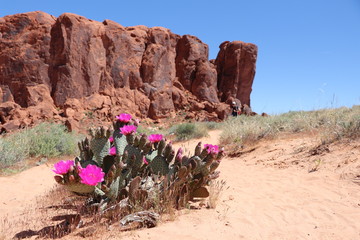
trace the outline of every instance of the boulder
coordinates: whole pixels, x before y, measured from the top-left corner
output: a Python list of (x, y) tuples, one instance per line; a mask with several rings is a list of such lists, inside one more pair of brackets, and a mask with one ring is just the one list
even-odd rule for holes
[(231, 113), (231, 109), (229, 105), (224, 103), (218, 103), (216, 107), (215, 112), (217, 115), (218, 119), (223, 120), (224, 120), (229, 116), (230, 116)]
[(14, 102), (6, 101), (8, 102), (1, 103), (0, 106), (0, 114), (6, 119), (10, 119), (12, 116), (14, 110), (16, 109), (20, 109), (21, 107), (21, 106)]
[(156, 120), (160, 118), (163, 118), (170, 115), (174, 110), (174, 105), (172, 99), (172, 95), (168, 93), (170, 92), (165, 91), (161, 92), (157, 91), (158, 92), (153, 92), (150, 96), (151, 103), (150, 104), (148, 116), (153, 119)]
[(43, 84), (39, 84), (37, 85), (29, 86), (25, 86), (23, 90), (23, 105), (27, 107), (31, 106), (35, 106), (43, 102), (45, 102), (55, 107), (54, 104), (53, 100), (50, 94), (50, 91), (47, 85)]

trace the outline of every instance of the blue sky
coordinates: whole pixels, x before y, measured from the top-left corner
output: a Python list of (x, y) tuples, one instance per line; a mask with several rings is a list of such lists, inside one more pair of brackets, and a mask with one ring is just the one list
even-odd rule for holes
[(94, 20), (102, 21), (107, 18), (119, 23), (124, 26), (145, 25), (149, 27), (158, 26), (169, 28), (173, 32), (180, 35), (187, 34), (195, 35), (210, 46), (210, 58), (216, 58), (218, 47), (223, 41), (239, 40), (256, 44), (259, 48), (256, 74), (251, 97), (253, 111), (273, 114), (296, 110), (312, 110), (322, 108), (360, 105), (360, 0), (229, 0), (215, 1), (209, 0), (155, 1), (124, 1), (120, 0), (96, 1), (69, 0), (55, 1), (43, 1), (13, 0), (1, 2), (0, 16), (39, 10), (52, 14), (56, 17), (65, 12), (75, 13)]

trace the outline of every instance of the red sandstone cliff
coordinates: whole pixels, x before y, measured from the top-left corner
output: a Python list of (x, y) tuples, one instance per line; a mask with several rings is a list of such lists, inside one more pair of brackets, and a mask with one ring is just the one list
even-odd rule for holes
[(110, 120), (119, 112), (128, 112), (141, 118), (149, 117), (155, 119), (174, 116), (180, 111), (187, 113), (189, 118), (200, 120), (223, 119), (227, 114), (228, 102), (237, 99), (250, 106), (250, 94), (255, 72), (257, 49), (256, 45), (237, 41), (222, 43), (216, 60), (208, 61), (208, 46), (196, 37), (188, 35), (180, 36), (162, 27), (149, 28), (144, 26), (124, 27), (112, 21), (97, 22), (75, 14), (65, 13), (57, 18), (41, 11), (0, 17), (0, 128), (7, 130), (33, 124), (44, 119), (67, 120), (75, 124), (90, 113), (101, 119)]

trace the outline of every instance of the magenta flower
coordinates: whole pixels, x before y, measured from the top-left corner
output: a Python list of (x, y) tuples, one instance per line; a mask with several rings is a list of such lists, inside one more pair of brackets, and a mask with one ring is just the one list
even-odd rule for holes
[(144, 156), (143, 158), (143, 163), (147, 165), (149, 164), (146, 158)]
[(97, 185), (97, 183), (104, 181), (104, 177), (105, 173), (103, 172), (101, 168), (90, 164), (85, 167), (87, 168), (82, 168), (79, 173), (79, 175), (81, 179), (81, 183), (83, 183), (87, 185), (91, 185), (93, 186)]
[(52, 170), (54, 173), (62, 175), (67, 173), (72, 166), (74, 166), (74, 161), (70, 160), (63, 160), (59, 162), (55, 164), (54, 163), (54, 168), (56, 168)]
[(124, 127), (120, 128), (121, 133), (124, 135), (129, 135), (136, 132), (137, 128), (136, 126), (132, 125), (125, 125)]
[(128, 123), (131, 119), (133, 117), (129, 114), (123, 113), (117, 116), (116, 117), (118, 121), (125, 123)]
[(153, 143), (155, 143), (159, 142), (163, 139), (163, 135), (161, 134), (152, 134), (148, 136), (148, 140)]
[(110, 138), (109, 136), (109, 141), (110, 143), (114, 142), (114, 139), (112, 135)]
[(219, 147), (216, 145), (209, 144), (205, 144), (204, 146), (205, 150), (206, 148), (209, 154), (211, 153), (215, 153), (215, 154), (219, 153)]
[(113, 156), (117, 155), (116, 154), (116, 148), (115, 147), (111, 147), (109, 151), (109, 154)]

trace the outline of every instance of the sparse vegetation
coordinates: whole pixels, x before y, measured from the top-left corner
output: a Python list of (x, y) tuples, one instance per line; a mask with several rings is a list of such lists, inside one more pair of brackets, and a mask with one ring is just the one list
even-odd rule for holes
[(216, 122), (204, 122), (200, 124), (206, 125), (204, 126), (209, 130), (213, 130), (218, 129), (220, 128), (220, 124)]
[(216, 208), (218, 202), (223, 191), (228, 189), (229, 187), (230, 186), (226, 186), (226, 181), (224, 180), (218, 180), (210, 182), (209, 189), (209, 208), (213, 208), (212, 209)]
[(315, 159), (317, 160), (313, 161), (309, 167), (309, 168), (308, 172), (310, 173), (318, 171), (322, 162), (321, 159)]
[(164, 134), (165, 136), (166, 130), (161, 127), (153, 126), (147, 126), (139, 125), (137, 129), (138, 134), (139, 133), (148, 135), (157, 133), (162, 134)]
[(30, 129), (26, 129), (8, 136), (0, 136), (0, 164), (1, 168), (8, 167), (29, 157), (51, 157), (74, 154), (77, 152), (77, 148), (76, 144), (80, 137), (72, 133), (67, 132), (65, 126), (53, 123), (44, 122)]
[(232, 118), (224, 122), (222, 126), (224, 131), (223, 132), (220, 140), (222, 145), (232, 144), (241, 147), (243, 144), (252, 143), (264, 138), (274, 138), (280, 133), (288, 133), (309, 132), (318, 133), (323, 143), (328, 143), (345, 138), (355, 138), (360, 137), (360, 106), (355, 106), (351, 108), (326, 109), (322, 110), (305, 112), (306, 111), (293, 112), (267, 117), (256, 116), (252, 117), (240, 116), (236, 118)]
[(174, 133), (176, 137), (176, 140), (180, 141), (187, 140), (195, 138), (199, 138), (203, 137), (208, 136), (208, 130), (211, 130), (216, 128), (216, 123), (212, 123), (206, 122), (208, 123), (184, 123), (177, 125), (173, 126), (169, 131), (170, 133)]

